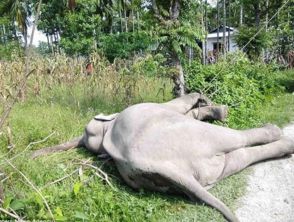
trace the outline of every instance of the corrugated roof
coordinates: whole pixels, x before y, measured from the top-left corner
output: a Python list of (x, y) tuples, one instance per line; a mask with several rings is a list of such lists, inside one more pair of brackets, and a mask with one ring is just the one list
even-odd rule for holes
[[(211, 31), (207, 36), (207, 38), (217, 38), (217, 32), (219, 29), (219, 36), (220, 38), (223, 37), (223, 33), (224, 29), (222, 25), (221, 25), (218, 30), (217, 28)], [(226, 26), (225, 30), (226, 30), (225, 34), (226, 38), (229, 34), (229, 31), (231, 36), (232, 36), (232, 34), (233, 36), (236, 31), (236, 29), (231, 27)]]

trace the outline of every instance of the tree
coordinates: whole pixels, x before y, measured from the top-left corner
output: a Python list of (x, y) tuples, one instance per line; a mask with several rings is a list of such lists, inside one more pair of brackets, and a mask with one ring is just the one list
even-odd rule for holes
[(25, 47), (26, 49), (28, 38), (28, 32), (27, 34), (29, 22), (28, 19), (30, 15), (31, 17), (31, 9), (30, 2), (27, 0), (4, 0), (4, 1), (0, 6), (0, 13), (6, 15), (11, 18), (11, 19), (16, 25), (18, 29), (21, 33), (24, 39)]
[(175, 85), (174, 90), (174, 94), (179, 97), (185, 93), (185, 86), (184, 73), (182, 63), (185, 55), (184, 52), (186, 46), (192, 47), (196, 50), (199, 50), (199, 46), (196, 42), (197, 39), (202, 40), (203, 38), (203, 34), (201, 28), (198, 23), (192, 22), (191, 21), (198, 16), (197, 12), (199, 5), (197, 2), (192, 2), (187, 0), (183, 1), (175, 0), (170, 1), (164, 0), (151, 0), (152, 10), (151, 12), (156, 22), (154, 26), (153, 33), (157, 44), (157, 48), (162, 51), (165, 51), (169, 58), (171, 66), (175, 67), (176, 72), (174, 76), (174, 81)]
[[(242, 26), (244, 27), (239, 28), (238, 32), (239, 30), (237, 37), (236, 35), (236, 40), (237, 44), (241, 47), (246, 47), (242, 50), (248, 55), (249, 59), (258, 59), (262, 53), (263, 49), (267, 48), (271, 44), (270, 37), (270, 36), (265, 30), (261, 31), (254, 27)], [(255, 34), (258, 33), (257, 35)]]

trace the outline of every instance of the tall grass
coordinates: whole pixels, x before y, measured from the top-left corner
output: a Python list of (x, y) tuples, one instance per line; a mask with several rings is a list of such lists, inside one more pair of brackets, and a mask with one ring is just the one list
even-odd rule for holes
[[(157, 77), (159, 76), (147, 77), (135, 68), (136, 59), (132, 61), (117, 60), (111, 65), (103, 58), (95, 54), (91, 56), (91, 60), (94, 65), (94, 71), (91, 75), (87, 75), (85, 70), (86, 64), (85, 60), (81, 58), (70, 58), (60, 55), (53, 58), (47, 58), (33, 57), (31, 64), (31, 70), (35, 70), (28, 80), (28, 87), (27, 93), (30, 99), (36, 96), (49, 100), (48, 95), (52, 96), (61, 102), (65, 105), (69, 103), (66, 99), (74, 99), (74, 101), (69, 101), (71, 105), (80, 106), (82, 109), (90, 106), (94, 108), (100, 107), (100, 100), (105, 101), (104, 103), (109, 105), (114, 104), (118, 104), (122, 107), (145, 100), (152, 100), (163, 101), (171, 98), (170, 90), (171, 84), (167, 79)], [(17, 87), (23, 79), (24, 62), (21, 58), (12, 62), (0, 62), (0, 95), (2, 106), (8, 99), (16, 96)]]

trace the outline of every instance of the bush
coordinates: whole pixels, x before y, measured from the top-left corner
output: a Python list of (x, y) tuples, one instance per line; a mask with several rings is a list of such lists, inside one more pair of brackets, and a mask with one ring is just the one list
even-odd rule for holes
[(11, 41), (4, 44), (0, 44), (0, 60), (12, 60), (16, 57), (22, 56), (23, 54), (23, 49), (20, 45), (18, 41)]
[[(257, 28), (244, 26), (245, 27), (240, 28), (237, 35), (235, 39), (239, 47), (241, 48), (245, 46), (244, 50), (250, 59), (257, 59), (261, 54), (263, 49), (268, 48), (271, 44), (271, 38), (270, 34), (264, 31), (260, 32)], [(257, 35), (255, 34), (258, 33)]]
[(115, 58), (121, 58), (125, 59), (130, 57), (134, 55), (134, 53), (140, 53), (145, 51), (149, 46), (151, 42), (150, 38), (149, 38), (147, 33), (143, 32), (137, 32), (131, 33), (127, 32), (123, 32), (123, 33), (114, 34), (110, 34), (102, 36), (99, 40), (99, 47), (107, 58), (112, 62)]
[(226, 60), (209, 66), (200, 64), (196, 62), (187, 67), (187, 85), (190, 90), (202, 92), (210, 97), (216, 103), (229, 105), (230, 113), (228, 120), (229, 127), (234, 127), (243, 128), (260, 124), (259, 118), (260, 114), (258, 109), (265, 100), (269, 99), (274, 92), (278, 92), (282, 89), (275, 80), (275, 76), (273, 68), (264, 64), (251, 62), (241, 53), (229, 54)]
[(132, 72), (135, 74), (139, 74), (150, 77), (171, 77), (170, 72), (171, 74), (171, 68), (170, 68), (165, 65), (166, 61), (166, 58), (161, 54), (151, 55), (153, 54), (148, 54), (144, 56), (135, 57), (133, 65), (132, 68)]

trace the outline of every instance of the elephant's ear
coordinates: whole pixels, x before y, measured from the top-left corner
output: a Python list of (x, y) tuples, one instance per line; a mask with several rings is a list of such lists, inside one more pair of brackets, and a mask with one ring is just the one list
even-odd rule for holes
[(118, 114), (119, 113), (115, 113), (115, 114), (108, 115), (100, 114), (95, 116), (94, 118), (95, 120), (104, 121), (110, 121), (114, 119), (115, 119)]

